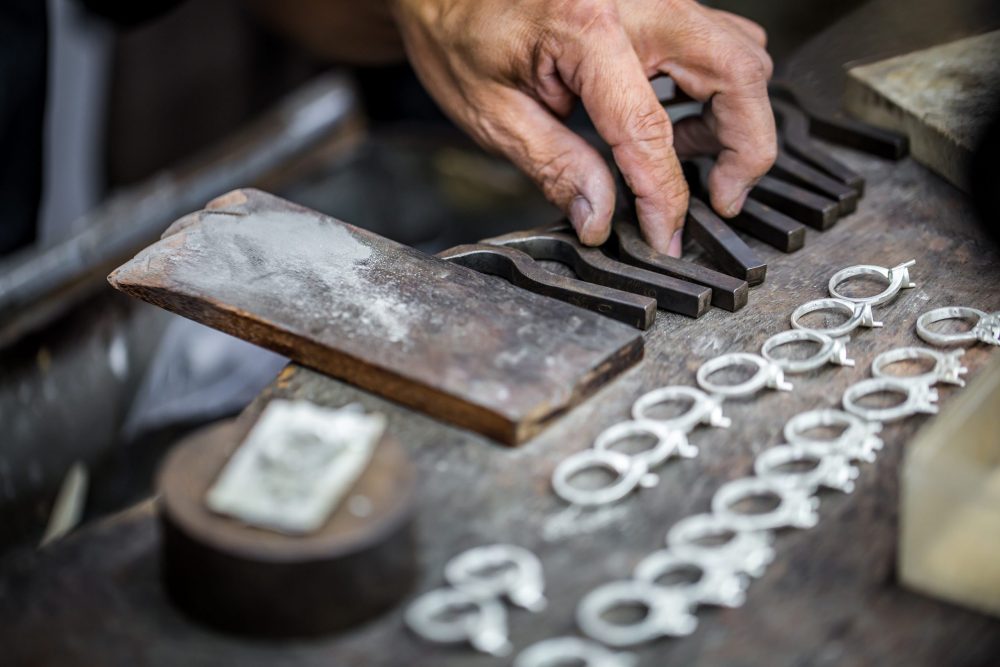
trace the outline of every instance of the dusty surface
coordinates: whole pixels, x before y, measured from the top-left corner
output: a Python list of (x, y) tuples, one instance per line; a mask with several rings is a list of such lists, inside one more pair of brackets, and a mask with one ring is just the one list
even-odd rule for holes
[[(894, 164), (839, 150), (837, 155), (868, 179), (868, 190), (856, 213), (823, 234), (809, 230), (805, 249), (788, 256), (752, 240), (748, 241), (770, 263), (766, 283), (751, 290), (749, 306), (736, 313), (714, 309), (698, 321), (662, 312), (646, 337), (646, 360), (518, 450), (506, 449), (468, 431), (454, 428), (298, 366), (284, 373), (251, 411), (273, 396), (303, 398), (334, 407), (355, 400), (389, 415), (389, 431), (407, 447), (421, 476), (417, 504), (422, 590), (442, 585), (441, 569), (448, 558), (471, 545), (507, 540), (536, 551), (546, 571), (550, 606), (544, 614), (512, 613), (511, 637), (519, 649), (545, 637), (574, 632), (573, 609), (582, 595), (600, 583), (627, 575), (640, 558), (661, 545), (667, 529), (679, 518), (708, 509), (711, 495), (724, 481), (751, 473), (753, 454), (780, 441), (783, 422), (804, 409), (836, 405), (845, 386), (869, 374), (870, 361), (880, 352), (901, 345), (919, 344), (912, 327), (920, 312), (952, 304), (1000, 311), (1000, 256), (973, 220), (970, 207), (959, 192), (910, 160)], [(641, 649), (642, 664), (767, 665), (985, 665), (1000, 655), (1000, 621), (905, 591), (895, 581), (898, 475), (903, 448), (926, 418), (920, 417), (886, 427), (886, 448), (875, 464), (865, 464), (854, 495), (824, 494), (818, 528), (779, 535), (775, 565), (753, 585), (743, 609), (702, 611), (696, 634), (681, 640), (665, 640)], [(0, 641), (12, 663), (202, 665), (505, 665), (465, 649), (427, 645), (406, 632), (399, 609), (355, 631), (324, 641), (289, 643), (247, 642), (208, 632), (168, 607), (157, 581), (157, 536), (149, 505), (89, 530), (41, 555), (14, 559), (0, 583)], [(830, 368), (794, 378), (795, 394), (764, 393), (758, 400), (727, 405), (734, 427), (728, 431), (701, 429), (691, 436), (701, 456), (660, 468), (661, 484), (607, 510), (575, 518), (549, 489), (549, 476), (560, 459), (589, 445), (600, 430), (627, 417), (630, 404), (640, 393), (662, 384), (693, 384), (695, 368), (704, 360), (723, 351), (756, 350), (769, 335), (787, 328), (789, 314), (799, 303), (825, 295), (827, 278), (840, 268), (856, 263), (892, 264), (916, 258), (912, 275), (918, 286), (878, 312), (886, 327), (860, 332), (848, 346), (857, 368)], [(974, 378), (991, 353), (982, 347), (971, 349), (964, 360)], [(947, 387), (941, 390), (944, 407), (959, 389)]]

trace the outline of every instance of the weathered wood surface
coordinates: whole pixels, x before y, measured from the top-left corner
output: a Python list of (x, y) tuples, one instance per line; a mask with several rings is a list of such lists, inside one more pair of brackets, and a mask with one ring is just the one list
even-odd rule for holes
[[(661, 546), (667, 529), (681, 517), (708, 510), (712, 493), (727, 480), (751, 473), (753, 454), (780, 441), (783, 422), (804, 409), (836, 405), (846, 385), (867, 375), (875, 354), (900, 345), (920, 344), (912, 329), (917, 315), (933, 307), (959, 304), (1000, 311), (1000, 255), (973, 220), (970, 207), (959, 192), (910, 160), (895, 164), (837, 149), (835, 155), (866, 178), (869, 190), (856, 212), (823, 234), (808, 229), (806, 248), (789, 256), (756, 241), (748, 241), (769, 265), (768, 281), (753, 290), (749, 306), (736, 313), (714, 309), (698, 320), (662, 313), (646, 336), (646, 360), (523, 447), (511, 450), (306, 369), (291, 366), (251, 409), (276, 396), (308, 399), (327, 406), (356, 401), (389, 415), (389, 430), (409, 449), (421, 476), (417, 498), (421, 592), (442, 585), (442, 568), (448, 558), (473, 545), (508, 540), (538, 553), (547, 574), (549, 607), (542, 615), (512, 611), (511, 637), (518, 649), (546, 637), (574, 632), (573, 611), (579, 598), (598, 584), (628, 575), (640, 558)], [(886, 426), (886, 447), (875, 464), (865, 464), (853, 495), (824, 494), (819, 527), (778, 536), (776, 563), (751, 587), (746, 605), (738, 610), (702, 610), (698, 630), (689, 638), (659, 641), (638, 651), (642, 665), (813, 665), (971, 667), (996, 664), (1000, 651), (1000, 621), (901, 589), (895, 578), (900, 460), (907, 443), (927, 417)], [(148, 506), (91, 528), (39, 555), (27, 554), (8, 563), (0, 583), (0, 640), (7, 664), (114, 665), (337, 665), (449, 667), (507, 664), (460, 648), (427, 644), (405, 631), (400, 608), (353, 632), (324, 640), (290, 643), (239, 640), (212, 632), (190, 622), (169, 606), (158, 582), (156, 526)], [(849, 345), (856, 369), (828, 367), (811, 375), (793, 377), (795, 393), (766, 392), (757, 400), (727, 404), (732, 430), (701, 429), (691, 435), (701, 455), (660, 468), (662, 483), (583, 523), (569, 521), (563, 503), (551, 493), (548, 480), (557, 462), (588, 445), (603, 428), (628, 417), (630, 405), (642, 392), (666, 384), (692, 384), (699, 363), (724, 351), (756, 350), (769, 335), (787, 328), (790, 311), (804, 301), (824, 296), (829, 275), (856, 262), (889, 265), (912, 258), (918, 260), (912, 274), (919, 286), (878, 311), (885, 328), (861, 331)], [(971, 378), (977, 375), (992, 351), (977, 346), (965, 355)], [(944, 408), (961, 389), (941, 388)]]
[(108, 276), (112, 285), (131, 295), (275, 351), (304, 364), (457, 425), (464, 426), (508, 444), (521, 443), (642, 357), (642, 337), (630, 327), (572, 306), (517, 289), (505, 281), (445, 261), (259, 191), (239, 190), (214, 200), (205, 209), (176, 221), (162, 239)]
[(968, 167), (981, 135), (996, 112), (1000, 82), (1000, 30), (852, 68), (849, 72), (844, 101), (850, 111), (867, 122), (906, 133), (909, 137), (914, 157), (958, 186), (968, 190), (969, 182)]

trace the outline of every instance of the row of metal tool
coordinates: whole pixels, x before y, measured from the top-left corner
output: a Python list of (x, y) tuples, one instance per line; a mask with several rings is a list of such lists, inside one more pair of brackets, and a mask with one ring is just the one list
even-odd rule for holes
[[(483, 273), (500, 276), (522, 288), (598, 312), (641, 329), (651, 327), (658, 308), (697, 318), (712, 306), (734, 312), (748, 304), (749, 287), (764, 282), (768, 265), (734, 230), (748, 234), (784, 252), (794, 252), (805, 245), (805, 225), (822, 231), (855, 210), (864, 192), (865, 180), (816, 144), (809, 134), (895, 160), (907, 155), (906, 137), (802, 105), (802, 98), (786, 85), (772, 85), (773, 106), (779, 129), (779, 153), (773, 169), (752, 190), (741, 213), (731, 220), (722, 220), (705, 202), (707, 177), (713, 163), (708, 159), (695, 159), (684, 165), (692, 193), (684, 232), (699, 245), (717, 270), (657, 252), (643, 240), (635, 223), (616, 219), (609, 242), (600, 248), (583, 247), (567, 224), (509, 234), (446, 250), (439, 256)], [(538, 261), (555, 261), (571, 266), (578, 279), (549, 271)]]

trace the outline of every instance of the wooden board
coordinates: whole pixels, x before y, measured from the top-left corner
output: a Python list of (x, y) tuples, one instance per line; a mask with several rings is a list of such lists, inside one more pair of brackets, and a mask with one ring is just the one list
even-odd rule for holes
[(512, 445), (538, 434), (544, 426), (642, 357), (643, 338), (630, 327), (578, 308), (515, 288), (505, 281), (461, 267), (256, 190), (237, 190), (212, 202), (205, 209), (179, 220), (154, 244), (111, 274), (108, 281), (119, 290), (278, 352), (297, 361), (434, 416)]
[(1000, 50), (1000, 31), (994, 31), (850, 69), (844, 101), (850, 111), (864, 120), (909, 135), (913, 156), (960, 188), (968, 189), (967, 169), (981, 133), (995, 112), (1000, 88), (1000, 66), (997, 61)]
[[(646, 335), (647, 361), (606, 387), (591, 401), (514, 451), (300, 366), (289, 366), (242, 418), (251, 420), (270, 397), (304, 399), (332, 407), (355, 401), (389, 416), (389, 432), (407, 448), (421, 476), (416, 501), (420, 572), (414, 595), (444, 585), (442, 570), (448, 559), (474, 545), (507, 541), (533, 550), (543, 562), (549, 605), (543, 614), (511, 610), (511, 639), (518, 650), (546, 637), (578, 633), (572, 616), (579, 598), (598, 584), (627, 576), (641, 557), (662, 546), (666, 530), (681, 517), (708, 510), (713, 492), (725, 481), (751, 473), (754, 454), (781, 441), (781, 424), (799, 411), (835, 405), (846, 385), (868, 375), (873, 356), (896, 346), (921, 344), (912, 327), (917, 315), (934, 307), (959, 304), (1000, 311), (1000, 253), (982, 230), (961, 193), (911, 160), (893, 163), (834, 148), (836, 156), (865, 177), (870, 191), (854, 213), (823, 234), (808, 228), (806, 247), (790, 256), (751, 239), (749, 243), (769, 263), (768, 280), (755, 291), (749, 306), (735, 313), (714, 309), (698, 320), (661, 312)], [(823, 493), (818, 527), (778, 535), (776, 562), (751, 587), (742, 609), (703, 609), (693, 636), (655, 642), (636, 651), (641, 666), (686, 665), (736, 667), (791, 665), (837, 666), (978, 667), (995, 664), (1000, 651), (1000, 621), (910, 591), (897, 582), (896, 567), (900, 462), (910, 440), (928, 416), (886, 426), (886, 446), (876, 463), (864, 465), (854, 494)], [(493, 667), (507, 663), (463, 648), (425, 643), (406, 630), (401, 607), (351, 632), (307, 642), (252, 641), (218, 634), (186, 619), (171, 606), (157, 580), (159, 543), (152, 508), (141, 506), (48, 549), (11, 558), (0, 575), (0, 645), (9, 664), (200, 666), (220, 665), (310, 667), (354, 665), (373, 667)], [(735, 421), (730, 430), (700, 428), (690, 436), (700, 456), (659, 467), (661, 483), (610, 509), (575, 519), (548, 484), (556, 463), (589, 445), (601, 430), (627, 417), (633, 400), (647, 390), (667, 384), (692, 384), (697, 365), (726, 350), (756, 350), (769, 335), (788, 328), (789, 313), (804, 301), (825, 295), (828, 276), (849, 264), (917, 259), (912, 275), (918, 286), (878, 312), (886, 327), (856, 333), (849, 346), (857, 368), (826, 368), (812, 375), (792, 377), (795, 393), (764, 392), (758, 399), (728, 403), (725, 413)], [(966, 354), (970, 383), (997, 352), (978, 345)], [(961, 389), (942, 386), (942, 408), (946, 410)]]

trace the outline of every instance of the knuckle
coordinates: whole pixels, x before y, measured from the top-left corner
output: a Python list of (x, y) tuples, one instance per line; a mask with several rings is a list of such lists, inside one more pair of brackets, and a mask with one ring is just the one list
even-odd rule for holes
[(547, 158), (533, 161), (531, 168), (531, 175), (541, 188), (546, 197), (551, 201), (559, 203), (573, 190), (569, 180), (569, 174), (573, 166), (573, 154), (569, 151), (563, 151), (554, 154)]
[(653, 108), (642, 108), (630, 110), (626, 117), (626, 130), (631, 141), (638, 143), (654, 143), (665, 142), (672, 145), (672, 126), (668, 116), (662, 108), (655, 107)]
[(766, 61), (757, 54), (744, 49), (730, 49), (730, 53), (725, 58), (724, 70), (730, 79), (741, 87), (747, 87), (766, 83), (770, 75)]

